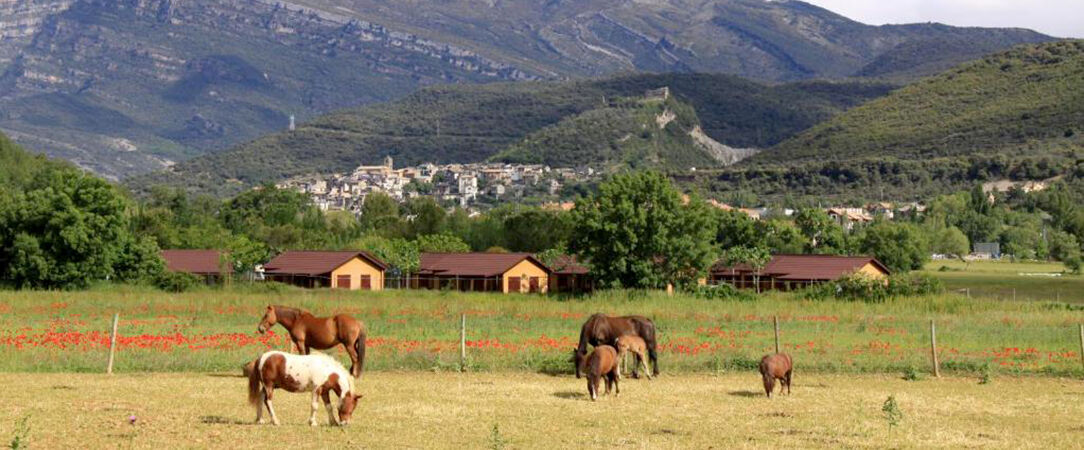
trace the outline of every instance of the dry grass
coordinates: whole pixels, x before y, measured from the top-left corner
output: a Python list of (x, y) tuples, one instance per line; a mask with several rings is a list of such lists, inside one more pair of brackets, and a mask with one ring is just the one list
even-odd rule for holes
[[(30, 415), (30, 446), (40, 448), (96, 448), (257, 447), (268, 442), (277, 448), (352, 447), (387, 448), (494, 448), (494, 424), (505, 448), (566, 448), (631, 446), (642, 448), (815, 447), (943, 447), (1062, 448), (1079, 446), (1084, 440), (1084, 384), (1077, 380), (1050, 378), (996, 378), (992, 384), (980, 385), (973, 378), (950, 378), (908, 382), (895, 377), (871, 375), (796, 375), (794, 395), (773, 400), (764, 399), (756, 373), (664, 376), (654, 381), (625, 380), (622, 396), (593, 403), (585, 399), (585, 381), (572, 378), (520, 373), (487, 373), (378, 372), (366, 374), (361, 386), (365, 395), (359, 417), (347, 429), (305, 426), (308, 395), (281, 394), (275, 404), (284, 425), (279, 428), (250, 425), (255, 413), (245, 402), (245, 380), (239, 376), (204, 374), (127, 374), (110, 376), (83, 374), (0, 374), (0, 438), (6, 443), (18, 418)], [(882, 417), (881, 404), (893, 393), (905, 415), (901, 425), (890, 433)], [(129, 414), (138, 417), (134, 425), (128, 423)]]

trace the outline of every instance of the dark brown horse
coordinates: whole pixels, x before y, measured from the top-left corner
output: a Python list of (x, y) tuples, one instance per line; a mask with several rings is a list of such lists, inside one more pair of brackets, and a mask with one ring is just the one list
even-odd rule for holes
[(766, 394), (770, 399), (773, 393), (776, 379), (780, 380), (780, 393), (782, 393), (785, 386), (788, 396), (790, 393), (793, 365), (791, 357), (787, 354), (783, 353), (777, 353), (764, 356), (761, 361), (759, 366), (759, 370), (762, 376)]
[(322, 350), (332, 348), (341, 343), (350, 357), (352, 363), (350, 371), (355, 378), (360, 376), (364, 365), (366, 342), (366, 331), (363, 323), (346, 314), (339, 314), (332, 317), (316, 317), (306, 311), (300, 309), (275, 305), (269, 305), (258, 327), (260, 334), (269, 330), (277, 323), (282, 325), (289, 333), (292, 340), (300, 354), (309, 354), (311, 349)]
[[(581, 365), (587, 354), (587, 346), (611, 345), (616, 342), (617, 338), (626, 335), (638, 336), (644, 340), (653, 370), (653, 374), (657, 376), (659, 372), (657, 356), (656, 331), (654, 323), (648, 318), (641, 316), (631, 316), (613, 317), (598, 313), (591, 316), (582, 326), (575, 355), (576, 375), (579, 379), (582, 375)], [(638, 378), (637, 366), (634, 366), (632, 373), (633, 378)]]
[(614, 347), (607, 345), (598, 345), (587, 358), (581, 359), (576, 370), (586, 373), (588, 392), (592, 401), (597, 400), (600, 380), (606, 378), (606, 389), (605, 394), (609, 394), (612, 387), (615, 391), (615, 396), (620, 394), (619, 385), (620, 374), (617, 351)]

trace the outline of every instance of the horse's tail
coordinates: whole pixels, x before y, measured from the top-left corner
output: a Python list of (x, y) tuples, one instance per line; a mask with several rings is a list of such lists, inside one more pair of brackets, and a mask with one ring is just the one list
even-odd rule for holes
[(248, 386), (248, 400), (250, 404), (257, 405), (260, 400), (260, 392), (262, 388), (262, 384), (260, 375), (262, 371), (260, 369), (259, 358), (254, 363), (253, 370), (249, 373)]
[(358, 360), (358, 364), (357, 373), (355, 376), (359, 376), (363, 372), (364, 366), (365, 355), (366, 347), (366, 334), (363, 330), (359, 335), (354, 344)]

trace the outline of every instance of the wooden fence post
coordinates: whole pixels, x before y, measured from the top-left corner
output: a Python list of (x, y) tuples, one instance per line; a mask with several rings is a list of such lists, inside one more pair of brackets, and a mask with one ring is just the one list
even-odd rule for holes
[(777, 354), (781, 352), (780, 339), (780, 331), (778, 317), (776, 314), (773, 318), (774, 320), (774, 325), (775, 347), (775, 351)]
[(1084, 324), (1081, 324), (1079, 329), (1080, 335), (1081, 353), (1081, 358), (1082, 366), (1084, 366)]
[(111, 334), (109, 351), (107, 367), (107, 374), (112, 374), (113, 372), (114, 358), (116, 346), (117, 333), (118, 329), (119, 313), (115, 313), (112, 324), (112, 329)]
[(939, 362), (938, 360), (936, 338), (936, 333), (935, 324), (933, 318), (930, 321), (931, 345), (931, 353), (933, 368), (934, 376), (939, 378), (940, 376)]
[(465, 371), (466, 349), (466, 315), (464, 312), (461, 316), (461, 322), (460, 363), (460, 372)]

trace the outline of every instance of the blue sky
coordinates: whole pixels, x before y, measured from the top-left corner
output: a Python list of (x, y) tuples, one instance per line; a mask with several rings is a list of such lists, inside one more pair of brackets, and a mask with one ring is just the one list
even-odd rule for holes
[(876, 25), (897, 23), (936, 22), (959, 26), (1009, 27), (1029, 28), (1052, 36), (1084, 38), (1084, 0), (804, 0), (861, 22)]

